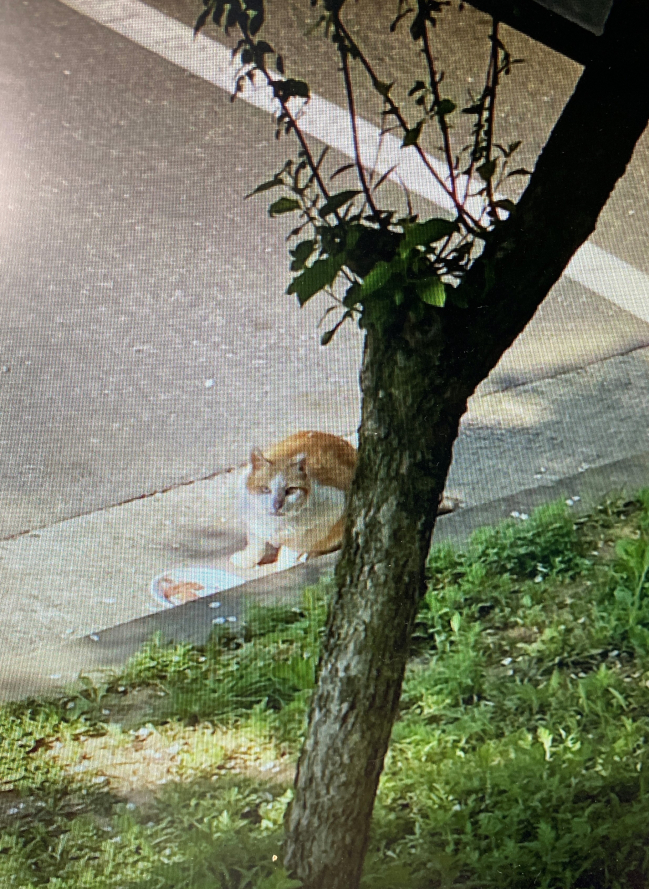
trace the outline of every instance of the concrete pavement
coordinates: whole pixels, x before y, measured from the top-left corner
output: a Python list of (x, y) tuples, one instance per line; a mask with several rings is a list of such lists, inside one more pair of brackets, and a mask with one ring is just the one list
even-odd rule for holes
[[(160, 610), (151, 592), (153, 580), (161, 574), (206, 565), (230, 571), (245, 580), (274, 573), (273, 566), (248, 572), (231, 571), (227, 557), (245, 544), (233, 507), (233, 491), (240, 469), (122, 504), (103, 508), (0, 543), (0, 572), (3, 594), (0, 604), (3, 658), (11, 659), (25, 650), (95, 632)], [(601, 480), (608, 466), (649, 451), (644, 411), (649, 411), (649, 348), (550, 378), (474, 397), (457, 442), (447, 491), (461, 500), (466, 510), (537, 488), (540, 498), (553, 496), (553, 485), (598, 470), (599, 493), (606, 489)], [(571, 480), (567, 496), (577, 493)], [(617, 475), (611, 487), (625, 483)]]
[[(338, 555), (334, 553), (281, 572), (269, 572), (239, 586), (172, 608), (141, 616), (73, 640), (59, 639), (30, 650), (21, 650), (4, 657), (0, 674), (0, 701), (50, 693), (73, 687), (80, 675), (93, 677), (100, 680), (105, 671), (119, 670), (142, 645), (156, 634), (168, 641), (204, 644), (216, 623), (226, 624), (236, 632), (244, 624), (250, 604), (300, 603), (304, 588), (332, 572)], [(595, 503), (608, 491), (635, 491), (649, 482), (649, 452), (583, 471), (557, 481), (546, 483), (440, 517), (436, 530), (436, 540), (461, 542), (475, 529), (500, 521), (511, 514), (530, 513), (534, 507), (551, 500), (564, 497), (577, 515)], [(211, 565), (225, 564), (216, 547), (210, 558)]]

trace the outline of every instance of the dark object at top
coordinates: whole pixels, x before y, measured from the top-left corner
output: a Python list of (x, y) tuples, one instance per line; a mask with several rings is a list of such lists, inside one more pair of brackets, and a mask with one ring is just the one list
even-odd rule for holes
[(475, 7), (582, 64), (586, 64), (595, 55), (598, 38), (601, 34), (614, 0), (467, 0)]
[(601, 35), (608, 15), (612, 5), (612, 0), (536, 0), (537, 3), (589, 31), (597, 35)]

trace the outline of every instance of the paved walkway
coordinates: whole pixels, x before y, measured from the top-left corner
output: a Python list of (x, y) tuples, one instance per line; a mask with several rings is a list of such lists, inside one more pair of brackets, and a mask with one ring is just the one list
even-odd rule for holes
[[(250, 605), (300, 601), (304, 588), (333, 570), (337, 554), (330, 554), (282, 572), (269, 573), (238, 586), (176, 607), (144, 615), (73, 640), (59, 639), (32, 649), (6, 652), (0, 677), (0, 699), (11, 699), (54, 691), (73, 683), (81, 674), (99, 677), (106, 670), (119, 669), (154, 633), (177, 642), (188, 641), (199, 644), (205, 642), (216, 623), (240, 626)], [(588, 470), (552, 483), (522, 491), (440, 517), (436, 531), (436, 540), (462, 541), (475, 529), (502, 520), (513, 512), (529, 514), (534, 507), (550, 500), (564, 497), (576, 513), (586, 509), (609, 490), (635, 490), (647, 484), (649, 477), (649, 452)], [(221, 557), (215, 555), (209, 561), (211, 567), (224, 564)]]
[[(76, 517), (0, 543), (0, 574), (3, 592), (0, 607), (3, 657), (56, 640), (77, 637), (151, 613), (160, 608), (150, 592), (153, 580), (165, 572), (207, 565), (231, 571), (227, 558), (245, 543), (232, 508), (234, 488), (240, 470)], [(470, 508), (533, 488), (542, 491), (556, 481), (648, 451), (646, 417), (649, 413), (649, 349), (644, 349), (554, 377), (474, 397), (462, 427), (447, 490)], [(274, 571), (272, 567), (237, 573), (245, 580)]]

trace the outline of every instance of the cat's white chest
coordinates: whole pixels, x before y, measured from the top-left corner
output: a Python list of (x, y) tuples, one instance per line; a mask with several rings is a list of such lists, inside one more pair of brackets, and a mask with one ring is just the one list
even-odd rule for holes
[(276, 547), (286, 546), (299, 552), (308, 552), (320, 540), (325, 536), (344, 513), (346, 500), (344, 492), (337, 488), (323, 485), (312, 479), (310, 493), (305, 503), (299, 510), (282, 515), (271, 515), (267, 499), (251, 493), (244, 487), (241, 502), (241, 514), (250, 535), (264, 540)]

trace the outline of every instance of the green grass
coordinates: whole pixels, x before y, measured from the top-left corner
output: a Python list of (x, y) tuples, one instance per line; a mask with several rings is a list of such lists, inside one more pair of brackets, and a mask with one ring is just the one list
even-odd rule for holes
[[(537, 889), (638, 889), (649, 880), (649, 493), (643, 490), (630, 500), (611, 498), (577, 521), (563, 503), (543, 508), (527, 520), (513, 520), (476, 533), (464, 549), (436, 546), (430, 555), (428, 592), (420, 610), (401, 706), (376, 806), (363, 889)], [(300, 608), (261, 609), (249, 618), (245, 638), (219, 633), (204, 648), (151, 642), (117, 675), (81, 688), (59, 700), (22, 702), (0, 707), (0, 886), (20, 889), (90, 887), (94, 889), (288, 889), (293, 885), (281, 867), (282, 821), (314, 676), (328, 587), (308, 590)]]

